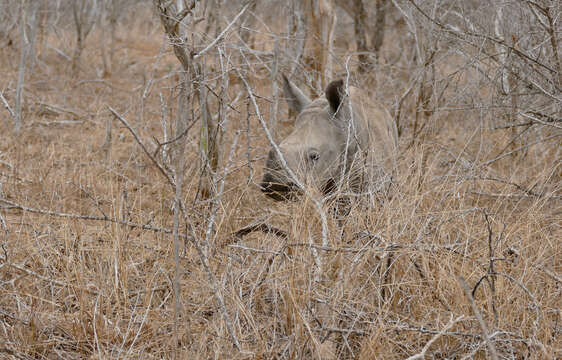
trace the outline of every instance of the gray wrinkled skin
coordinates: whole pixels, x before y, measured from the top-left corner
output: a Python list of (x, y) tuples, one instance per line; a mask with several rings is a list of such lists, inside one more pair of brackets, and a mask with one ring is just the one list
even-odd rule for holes
[[(283, 75), (284, 94), (290, 107), (298, 113), (294, 128), (291, 134), (281, 141), (279, 148), (287, 165), (305, 186), (312, 186), (327, 195), (347, 182), (354, 191), (360, 191), (367, 186), (376, 189), (388, 184), (395, 167), (395, 157), (397, 149), (397, 132), (395, 124), (388, 112), (382, 105), (369, 98), (364, 91), (350, 86), (346, 94), (343, 80), (334, 81), (327, 86), (324, 97), (311, 101), (293, 84)], [(269, 152), (261, 185), (262, 191), (268, 196), (276, 200), (294, 199), (299, 190), (284, 169), (276, 151), (272, 148)]]

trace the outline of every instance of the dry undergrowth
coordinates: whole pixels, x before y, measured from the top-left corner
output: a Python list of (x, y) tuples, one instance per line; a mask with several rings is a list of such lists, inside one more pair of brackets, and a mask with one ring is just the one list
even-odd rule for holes
[[(418, 142), (411, 144), (407, 128), (401, 142), (400, 172), (392, 192), (384, 199), (356, 201), (349, 215), (339, 220), (329, 216), (329, 246), (320, 247), (320, 220), (309, 200), (279, 204), (266, 199), (257, 189), (267, 143), (254, 115), (247, 126), (246, 96), (233, 106), (224, 151), (227, 156), (235, 135), (238, 139), (209, 242), (204, 244), (211, 205), (194, 200), (198, 185), (196, 161), (197, 131), (192, 131), (184, 196), (190, 224), (183, 224), (181, 232), (202, 242), (243, 352), (237, 352), (217, 307), (213, 290), (199, 256), (187, 238), (180, 254), (182, 311), (177, 346), (172, 343), (174, 327), (173, 303), (172, 188), (143, 153), (128, 130), (114, 119), (111, 147), (104, 145), (109, 105), (123, 115), (151, 147), (151, 135), (162, 139), (160, 92), (167, 103), (170, 118), (175, 107), (175, 78), (167, 76), (178, 64), (170, 53), (160, 55), (162, 35), (156, 22), (149, 34), (138, 25), (140, 35), (122, 33), (114, 72), (101, 80), (94, 69), (100, 66), (95, 32), (88, 40), (78, 80), (69, 76), (71, 64), (49, 49), (43, 49), (27, 84), (23, 131), (14, 137), (8, 111), (1, 111), (0, 176), (0, 215), (7, 226), (0, 228), (0, 353), (2, 358), (171, 358), (177, 348), (181, 358), (326, 358), (403, 359), (425, 350), (430, 358), (488, 358), (491, 354), (469, 297), (464, 293), (459, 277), (466, 279), (499, 358), (555, 359), (562, 357), (562, 243), (560, 186), (561, 172), (558, 148), (547, 142), (487, 164), (506, 146), (509, 136), (484, 126), (475, 112), (436, 115)], [(4, 75), (0, 83), (9, 102), (17, 75), (16, 49), (4, 48), (0, 59)], [(230, 234), (258, 220), (285, 231), (287, 237), (255, 231), (238, 239)], [(267, 73), (257, 65), (250, 80), (257, 94), (269, 96)], [(322, 259), (323, 269), (318, 278), (314, 252)], [(149, 79), (154, 82), (141, 108), (141, 100)], [(260, 98), (263, 113), (268, 117), (269, 103)], [(233, 82), (231, 98), (244, 88)], [(62, 47), (66, 34), (50, 41)]]

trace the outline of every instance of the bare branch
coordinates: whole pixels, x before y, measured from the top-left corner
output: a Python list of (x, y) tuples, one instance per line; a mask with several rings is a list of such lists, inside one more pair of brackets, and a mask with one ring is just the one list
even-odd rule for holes
[(439, 339), (442, 336), (455, 324), (461, 320), (464, 319), (464, 315), (462, 315), (458, 317), (454, 319), (453, 320), (452, 315), (448, 324), (441, 330), (436, 334), (426, 343), (421, 352), (415, 355), (409, 357), (407, 360), (424, 359), (426, 355), (427, 352), (433, 343)]
[(224, 321), (231, 336), (234, 345), (238, 351), (242, 351), (241, 346), (236, 336), (226, 309), (224, 299), (217, 280), (208, 263), (208, 259), (200, 245), (196, 235), (192, 228), (193, 236), (190, 240), (195, 247), (208, 278), (218, 304), (219, 310)]
[(483, 163), (483, 166), (487, 166), (505, 157), (517, 152), (528, 148), (534, 145), (548, 141), (562, 136), (562, 134), (556, 134), (551, 136), (523, 145), (509, 152), (501, 154), (494, 158)]
[(562, 129), (562, 126), (558, 125), (553, 121), (552, 122), (548, 122), (544, 121), (533, 115), (527, 112), (522, 112), (521, 114), (522, 116), (532, 120), (534, 122), (539, 123), (543, 125), (550, 126), (560, 129)]
[(0, 92), (0, 98), (2, 101), (4, 105), (4, 106), (9, 112), (12, 117), (15, 118), (15, 114), (14, 112), (5, 98), (2, 92)]
[(494, 360), (498, 360), (496, 348), (491, 340), (487, 327), (478, 308), (475, 303), (473, 298), (471, 294), (471, 290), (466, 282), (463, 277), (459, 276), (458, 280), (470, 304), (474, 314), (477, 319), (481, 329), (482, 333), (490, 352), (490, 357)]
[(170, 175), (162, 166), (152, 155), (147, 149), (143, 142), (142, 142), (137, 134), (123, 117), (119, 114), (111, 107), (107, 106), (108, 110), (129, 130), (134, 137), (136, 141), (141, 147), (145, 153), (153, 163), (164, 176), (172, 187), (175, 188), (175, 183)]
[[(131, 228), (135, 228), (168, 234), (172, 234), (172, 229), (162, 228), (146, 224), (139, 224), (124, 220), (121, 220), (117, 218), (104, 216), (98, 216), (83, 214), (79, 214), (58, 212), (29, 207), (20, 204), (0, 197), (0, 201), (8, 205), (2, 207), (6, 209), (15, 209), (27, 212), (72, 219), (95, 221), (104, 221), (127, 226)], [(186, 239), (190, 239), (190, 236), (181, 233), (179, 236)]]
[(252, 2), (257, 0), (252, 0), (247, 3), (235, 17), (219, 35), (208, 45), (202, 50), (194, 55), (192, 59), (196, 59), (200, 57), (215, 46), (224, 36), (234, 24), (244, 13), (252, 3)]
[(28, 275), (32, 276), (38, 279), (64, 288), (72, 288), (89, 293), (94, 295), (98, 295), (98, 291), (83, 287), (70, 283), (68, 283), (53, 279), (49, 277), (44, 276), (38, 273), (28, 269), (22, 266), (12, 263), (4, 263), (0, 268), (4, 265), (8, 265), (8, 266), (18, 270), (19, 271), (23, 272)]

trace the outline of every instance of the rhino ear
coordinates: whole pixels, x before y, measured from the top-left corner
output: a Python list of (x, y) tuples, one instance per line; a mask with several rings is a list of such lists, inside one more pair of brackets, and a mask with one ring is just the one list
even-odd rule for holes
[(282, 74), (284, 95), (285, 95), (288, 104), (291, 109), (298, 113), (300, 113), (311, 101), (302, 91), (291, 82), (288, 79), (285, 74)]
[(345, 91), (344, 87), (344, 83), (342, 79), (336, 80), (331, 82), (326, 88), (325, 93), (326, 98), (328, 101), (331, 110), (333, 114), (337, 113), (340, 107), (344, 97)]

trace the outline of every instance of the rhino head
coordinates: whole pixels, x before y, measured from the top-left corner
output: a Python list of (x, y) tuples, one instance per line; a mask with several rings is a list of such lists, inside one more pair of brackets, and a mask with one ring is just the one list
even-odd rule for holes
[[(350, 159), (357, 150), (356, 141), (348, 136), (348, 121), (351, 116), (349, 108), (346, 104), (345, 88), (343, 80), (334, 81), (328, 85), (325, 91), (325, 97), (312, 101), (283, 75), (283, 88), (286, 99), (290, 108), (298, 113), (292, 133), (280, 142), (278, 147), (286, 164), (296, 176), (299, 182), (305, 186), (313, 186), (325, 194), (332, 192), (342, 174), (343, 158), (347, 155)], [(268, 196), (276, 200), (284, 200), (293, 199), (299, 190), (284, 167), (276, 149), (272, 148), (269, 152), (261, 185), (261, 190)]]

